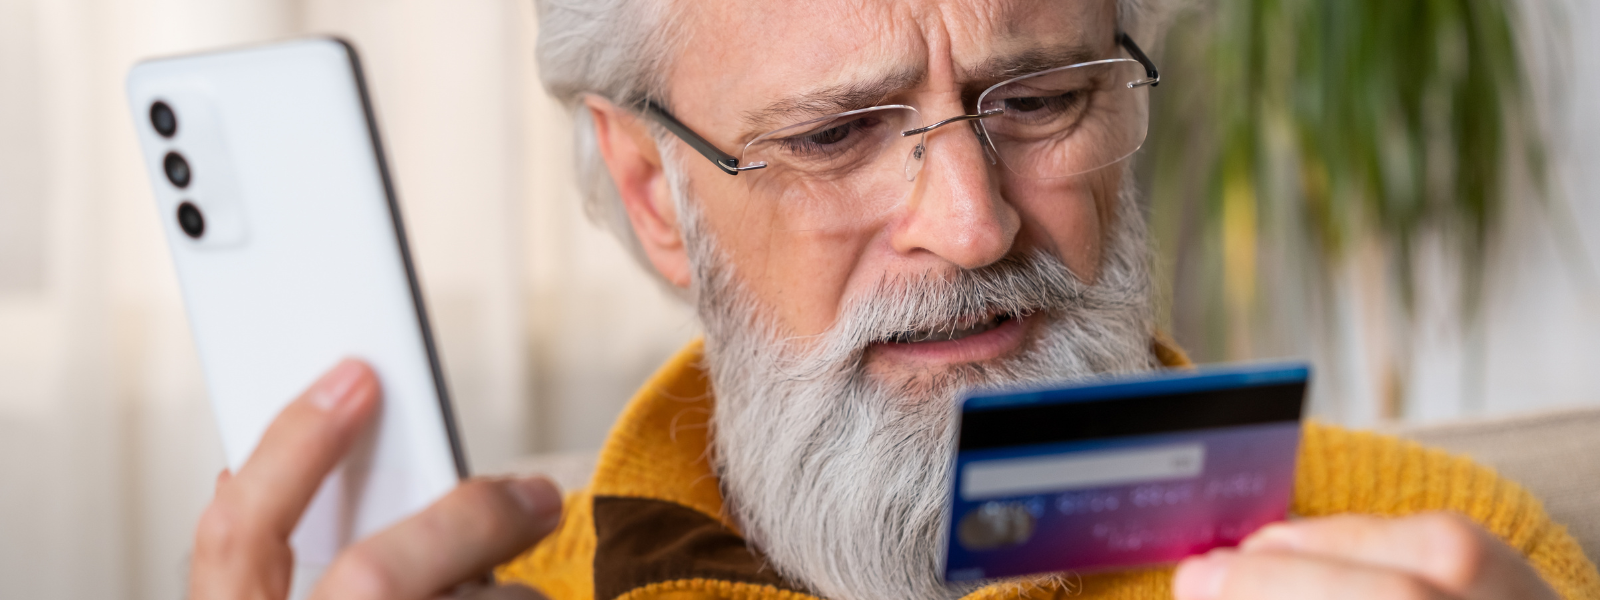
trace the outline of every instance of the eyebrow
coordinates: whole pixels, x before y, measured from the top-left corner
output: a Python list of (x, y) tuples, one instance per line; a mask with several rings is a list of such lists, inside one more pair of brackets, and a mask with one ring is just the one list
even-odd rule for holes
[(1112, 57), (1103, 55), (1087, 45), (1075, 43), (1050, 47), (1030, 49), (1016, 54), (991, 57), (971, 70), (969, 80), (989, 85), (1020, 76), (1099, 59)]
[(906, 69), (869, 80), (823, 87), (773, 102), (762, 108), (746, 112), (743, 116), (748, 138), (765, 133), (783, 125), (793, 124), (807, 116), (817, 117), (875, 106), (892, 93), (912, 87), (920, 83), (924, 76), (920, 69)]
[[(744, 113), (743, 118), (745, 129), (742, 139), (747, 140), (781, 127), (796, 124), (806, 117), (817, 117), (875, 106), (892, 93), (912, 87), (922, 82), (925, 74), (921, 69), (907, 69), (869, 80), (822, 87), (773, 102), (764, 107)], [(971, 70), (971, 80), (985, 87), (1018, 76), (1094, 60), (1099, 54), (1083, 43), (1031, 49), (1011, 55), (990, 57)]]

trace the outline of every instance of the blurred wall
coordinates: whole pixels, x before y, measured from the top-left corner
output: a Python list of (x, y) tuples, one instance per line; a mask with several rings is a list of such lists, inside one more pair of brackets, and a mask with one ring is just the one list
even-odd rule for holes
[[(1550, 9), (1532, 13), (1542, 18), (1530, 24), (1525, 43), (1535, 68), (1536, 96), (1545, 106), (1544, 118), (1551, 136), (1550, 160), (1554, 179), (1548, 202), (1527, 193), (1513, 204), (1507, 217), (1508, 233), (1496, 249), (1497, 261), (1490, 273), (1495, 285), (1491, 295), (1485, 382), (1480, 405), (1483, 412), (1500, 413), (1578, 404), (1600, 404), (1600, 260), (1600, 115), (1594, 110), (1600, 90), (1600, 4), (1584, 0), (1522, 0), (1526, 4)], [(1436, 407), (1418, 416), (1431, 419), (1440, 413)]]

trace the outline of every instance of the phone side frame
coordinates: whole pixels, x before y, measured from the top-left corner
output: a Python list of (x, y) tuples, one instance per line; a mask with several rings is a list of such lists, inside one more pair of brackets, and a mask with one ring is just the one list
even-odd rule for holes
[(409, 247), (408, 239), (373, 105), (358, 52), (352, 43), (337, 36), (328, 36), (324, 38), (341, 46), (347, 55), (358, 94), (396, 237), (396, 241), (407, 279), (438, 399), (442, 422), (445, 428), (458, 478), (463, 480), (471, 477), (453, 408), (433, 334), (417, 272)]

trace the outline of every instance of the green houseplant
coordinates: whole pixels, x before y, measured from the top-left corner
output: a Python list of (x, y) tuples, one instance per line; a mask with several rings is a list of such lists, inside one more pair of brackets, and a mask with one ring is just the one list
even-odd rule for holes
[(1408, 323), (1417, 311), (1419, 247), (1440, 249), (1431, 269), (1448, 269), (1462, 328), (1470, 333), (1480, 312), (1486, 250), (1505, 205), (1510, 174), (1523, 173), (1533, 190), (1542, 189), (1543, 161), (1508, 0), (1216, 0), (1180, 14), (1164, 49), (1164, 83), (1154, 103), (1150, 148), (1140, 166), (1149, 194), (1151, 221), (1173, 327), (1201, 359), (1218, 360), (1304, 352), (1307, 338), (1328, 343), (1353, 324), (1335, 308), (1342, 286), (1363, 287), (1357, 296), (1379, 298), (1378, 345), (1385, 356), (1382, 416), (1403, 415), (1406, 365), (1411, 353)]

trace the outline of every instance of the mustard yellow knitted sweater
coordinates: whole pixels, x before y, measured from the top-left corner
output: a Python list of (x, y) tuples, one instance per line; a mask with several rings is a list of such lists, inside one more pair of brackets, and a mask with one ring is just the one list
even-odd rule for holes
[[(568, 493), (564, 517), (556, 533), (496, 572), (501, 581), (521, 581), (541, 590), (553, 600), (606, 599), (812, 599), (802, 588), (777, 576), (725, 517), (718, 483), (706, 459), (708, 425), (713, 401), (704, 372), (700, 368), (701, 344), (697, 340), (680, 351), (647, 382), (620, 417), (601, 452), (589, 487)], [(1468, 460), (1391, 437), (1351, 431), (1312, 422), (1304, 427), (1291, 512), (1306, 518), (1341, 513), (1400, 515), (1440, 509), (1462, 512), (1519, 550), (1566, 600), (1600, 600), (1600, 575), (1565, 528), (1549, 519), (1538, 501), (1521, 487)], [(1170, 598), (1171, 567), (1085, 576), (1066, 585), (998, 584), (975, 591), (966, 600), (1071, 598), (1093, 600)], [(1182, 353), (1158, 341), (1152, 350), (1169, 367), (1188, 364)]]

